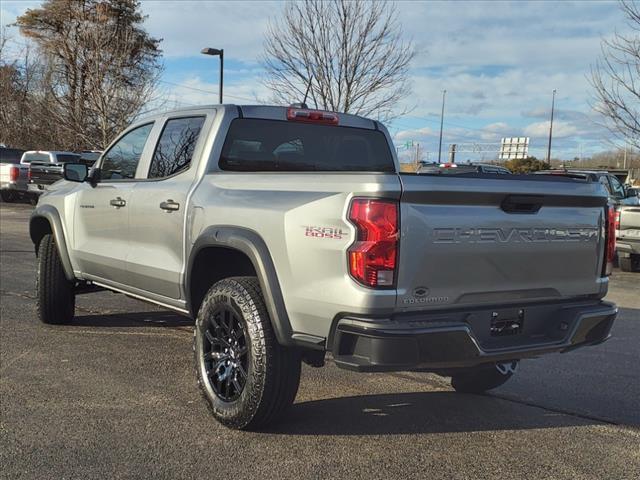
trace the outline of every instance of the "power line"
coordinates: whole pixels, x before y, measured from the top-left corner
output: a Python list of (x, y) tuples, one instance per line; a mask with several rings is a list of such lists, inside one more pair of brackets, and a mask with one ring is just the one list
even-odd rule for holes
[[(168, 81), (164, 80), (159, 80), (159, 83), (162, 83), (178, 87), (200, 92), (204, 93), (208, 93), (217, 95), (219, 93), (217, 92), (187, 85)], [(254, 98), (252, 100), (251, 98), (243, 97), (235, 95), (230, 95), (226, 93), (225, 94), (226, 97), (234, 98), (240, 100), (249, 101), (251, 102), (264, 103)]]

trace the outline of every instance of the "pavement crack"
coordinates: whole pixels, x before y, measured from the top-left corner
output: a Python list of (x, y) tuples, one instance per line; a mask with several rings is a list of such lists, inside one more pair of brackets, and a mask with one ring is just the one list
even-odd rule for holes
[(35, 300), (36, 298), (35, 296), (24, 293), (4, 290), (0, 290), (0, 295), (5, 295), (14, 296), (27, 299)]
[(640, 428), (633, 425), (623, 424), (597, 416), (584, 413), (576, 412), (566, 409), (556, 407), (541, 405), (534, 402), (508, 396), (508, 395), (493, 393), (485, 393), (481, 396), (491, 397), (510, 402), (522, 405), (540, 409), (551, 412), (570, 416), (583, 419), (597, 422), (616, 427), (629, 429), (635, 431), (640, 430)]

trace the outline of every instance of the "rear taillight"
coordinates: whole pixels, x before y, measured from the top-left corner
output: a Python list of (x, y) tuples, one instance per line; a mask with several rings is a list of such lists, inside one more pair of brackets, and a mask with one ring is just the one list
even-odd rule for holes
[(615, 233), (616, 227), (616, 212), (614, 206), (608, 206), (605, 211), (606, 212), (605, 233), (605, 251), (602, 275), (607, 276), (611, 274), (613, 266), (613, 262), (615, 254), (615, 245), (616, 237)]
[(19, 168), (14, 166), (12, 166), (11, 168), (10, 166), (9, 178), (10, 176), (10, 181), (14, 182), (18, 180), (19, 176)]
[(290, 107), (287, 111), (287, 120), (308, 123), (312, 123), (332, 125), (338, 125), (339, 121), (338, 114), (331, 112)]
[(362, 284), (369, 287), (391, 287), (395, 286), (398, 246), (398, 202), (391, 200), (356, 198), (351, 203), (349, 214), (349, 219), (356, 227), (357, 232), (355, 241), (348, 251), (349, 270), (352, 277)]
[(31, 181), (32, 177), (32, 172), (30, 166), (27, 173), (27, 178), (29, 182)]

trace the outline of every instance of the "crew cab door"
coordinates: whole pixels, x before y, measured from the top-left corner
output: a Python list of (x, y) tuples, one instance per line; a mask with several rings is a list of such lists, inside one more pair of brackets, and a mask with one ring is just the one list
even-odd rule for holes
[(172, 299), (181, 299), (181, 275), (184, 262), (184, 238), (188, 196), (196, 177), (196, 161), (192, 166), (192, 160), (200, 157), (203, 141), (201, 133), (205, 128), (206, 115), (192, 115), (194, 116), (169, 117), (165, 121), (148, 163), (144, 167), (144, 179), (137, 183), (131, 195), (130, 224), (130, 242), (126, 259), (131, 287)]
[(81, 271), (88, 278), (126, 285), (128, 281), (125, 259), (129, 248), (129, 216), (131, 195), (136, 183), (136, 175), (141, 159), (150, 154), (147, 146), (154, 123), (150, 123), (132, 128), (126, 132), (104, 153), (99, 162), (101, 173), (101, 179), (94, 188), (88, 183), (82, 183), (78, 193), (74, 223), (74, 256)]

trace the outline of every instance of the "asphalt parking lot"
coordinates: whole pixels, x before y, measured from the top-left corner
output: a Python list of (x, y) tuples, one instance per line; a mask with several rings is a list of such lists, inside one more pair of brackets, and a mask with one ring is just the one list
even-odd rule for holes
[(488, 395), (456, 395), (445, 379), (427, 374), (356, 374), (340, 370), (330, 363), (322, 370), (305, 367), (296, 403), (287, 421), (267, 432), (250, 433), (227, 430), (211, 418), (196, 386), (192, 365), (190, 320), (120, 295), (105, 292), (79, 296), (74, 325), (48, 327), (37, 322), (34, 295), (34, 256), (26, 225), (32, 206), (25, 204), (0, 204), (0, 321), (0, 478), (8, 478), (324, 478), (640, 478), (640, 273), (614, 272), (608, 298), (619, 304), (620, 312), (611, 340), (599, 346), (522, 362), (516, 378)]

